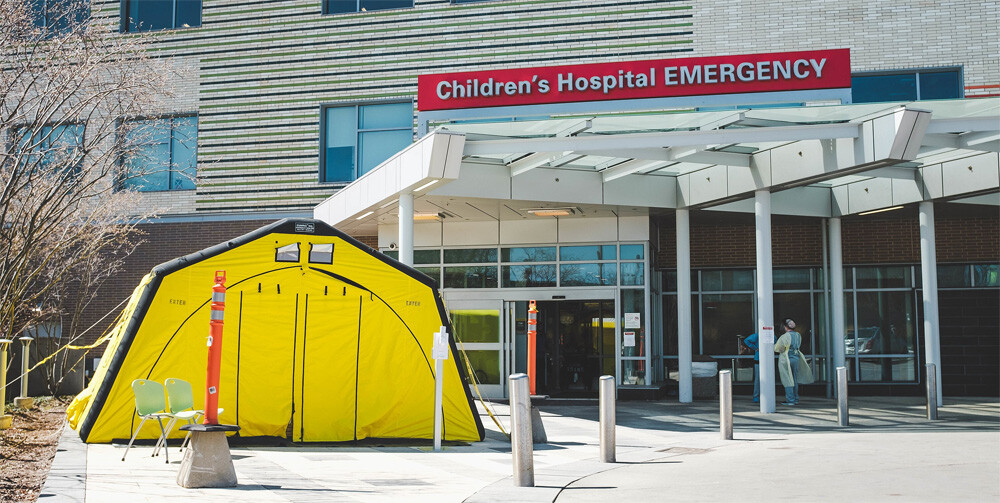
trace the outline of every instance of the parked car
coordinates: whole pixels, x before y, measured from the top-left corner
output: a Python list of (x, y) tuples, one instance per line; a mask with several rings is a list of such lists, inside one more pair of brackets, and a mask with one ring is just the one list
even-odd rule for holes
[(877, 353), (881, 352), (881, 329), (877, 326), (863, 327), (858, 329), (856, 339), (854, 330), (848, 330), (845, 339), (845, 354), (848, 355), (860, 354)]

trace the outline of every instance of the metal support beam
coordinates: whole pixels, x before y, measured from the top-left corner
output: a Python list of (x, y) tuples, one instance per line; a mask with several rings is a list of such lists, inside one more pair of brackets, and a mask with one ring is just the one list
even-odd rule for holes
[(845, 367), (845, 353), (844, 338), (846, 334), (845, 329), (844, 284), (843, 278), (844, 272), (842, 257), (841, 224), (841, 218), (832, 218), (828, 220), (830, 263), (830, 297), (832, 328), (831, 332), (833, 367)]
[(691, 280), (689, 210), (678, 208), (676, 212), (676, 249), (677, 271), (677, 288), (678, 358), (679, 402), (684, 403), (691, 403), (693, 399), (692, 358)]
[(925, 363), (934, 365), (936, 372), (937, 402), (938, 406), (943, 406), (943, 399), (941, 373), (940, 339), (938, 309), (936, 255), (934, 211), (933, 202), (920, 202), (919, 207), (919, 220), (921, 263), (925, 350)]
[(771, 245), (772, 241), (771, 232), (770, 191), (755, 191), (756, 251), (757, 300), (758, 311), (757, 330), (759, 343), (760, 397), (760, 413), (774, 413), (776, 409), (775, 400), (774, 330), (773, 309), (773, 281)]
[(399, 261), (406, 265), (413, 266), (413, 227), (414, 223), (413, 216), (413, 194), (408, 192), (399, 194), (398, 207), (398, 221), (399, 219), (398, 232)]

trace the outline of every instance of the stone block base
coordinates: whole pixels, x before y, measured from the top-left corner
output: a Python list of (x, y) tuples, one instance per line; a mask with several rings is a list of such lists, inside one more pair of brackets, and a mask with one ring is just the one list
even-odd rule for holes
[(31, 409), (33, 406), (33, 397), (16, 397), (13, 402), (14, 406), (18, 408), (25, 409)]
[(192, 431), (191, 441), (185, 453), (177, 478), (177, 484), (185, 488), (228, 487), (237, 487), (237, 479), (228, 444), (225, 431)]

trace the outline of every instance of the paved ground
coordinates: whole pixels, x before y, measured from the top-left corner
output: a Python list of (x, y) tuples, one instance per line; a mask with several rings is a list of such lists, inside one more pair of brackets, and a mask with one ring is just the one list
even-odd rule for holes
[[(797, 500), (804, 501), (1000, 501), (1000, 404), (995, 400), (953, 400), (939, 411), (939, 421), (927, 422), (920, 398), (852, 398), (851, 427), (837, 427), (834, 401), (807, 397), (799, 407), (779, 407), (777, 414), (762, 415), (746, 399), (735, 403), (735, 440), (725, 441), (719, 436), (717, 402), (619, 402), (616, 464), (598, 463), (597, 401), (549, 401), (541, 408), (550, 444), (535, 446), (536, 488), (516, 488), (512, 483), (510, 445), (486, 414), (487, 440), (469, 445), (447, 446), (442, 454), (423, 446), (324, 446), (236, 447), (232, 451), (240, 485), (235, 489), (186, 490), (176, 484), (180, 455), (174, 446), (170, 463), (149, 456), (153, 448), (140, 445), (121, 462), (122, 445), (82, 445), (72, 432), (64, 436), (41, 501), (134, 502), (148, 501), (255, 502), (299, 502), (354, 501), (377, 502), (468, 502), (730, 501)], [(509, 421), (505, 404), (491, 405), (506, 429)]]

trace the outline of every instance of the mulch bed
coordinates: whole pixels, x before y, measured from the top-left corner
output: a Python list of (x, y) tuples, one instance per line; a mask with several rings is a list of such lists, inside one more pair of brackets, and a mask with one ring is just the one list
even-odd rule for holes
[(59, 438), (65, 423), (65, 409), (69, 403), (69, 399), (61, 398), (41, 397), (36, 400), (35, 407), (29, 410), (8, 409), (8, 413), (14, 416), (12, 429), (0, 431), (0, 502), (33, 502), (37, 500), (56, 452)]

